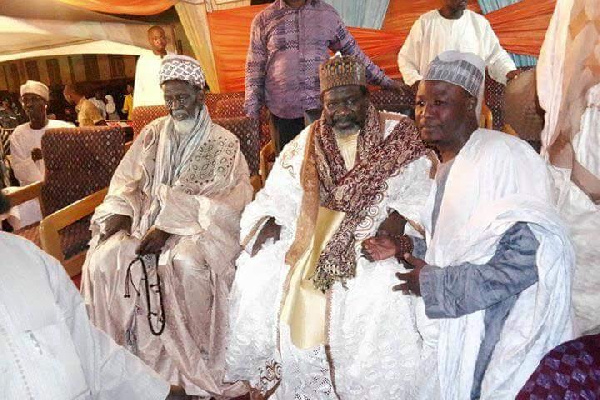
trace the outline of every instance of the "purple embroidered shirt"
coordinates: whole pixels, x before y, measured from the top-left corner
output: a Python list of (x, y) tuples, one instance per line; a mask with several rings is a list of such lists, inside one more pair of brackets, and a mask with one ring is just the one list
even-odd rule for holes
[(362, 52), (354, 38), (349, 32), (335, 9), (330, 5), (320, 0), (307, 0), (303, 6), (297, 9), (291, 8), (282, 0), (277, 0), (255, 17), (252, 24), (250, 44), (246, 61), (245, 96), (245, 113), (257, 119), (261, 108), (265, 104), (272, 113), (281, 118), (292, 119), (302, 117), (305, 110), (321, 108), (319, 78), (318, 73), (320, 65), (329, 58), (328, 50), (339, 51), (343, 54), (357, 56), (366, 66), (367, 81), (371, 84), (389, 87), (392, 80)]

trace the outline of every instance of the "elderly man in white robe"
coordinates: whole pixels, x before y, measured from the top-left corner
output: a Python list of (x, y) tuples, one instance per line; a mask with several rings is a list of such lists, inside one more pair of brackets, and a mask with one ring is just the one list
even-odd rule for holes
[(475, 110), (480, 87), (484, 82), (485, 62), (474, 54), (449, 51), (441, 54), (434, 60), (419, 87), (416, 102), (416, 119), (423, 140), (438, 150), (441, 160), (432, 190), (421, 220), (425, 230), (426, 243), (416, 239), (415, 252), (410, 254), (398, 249), (390, 254), (402, 257), (414, 270), (396, 275), (402, 282), (393, 288), (421, 297), (427, 318), (416, 318), (425, 343), (433, 349), (432, 356), (421, 365), (421, 374), (439, 385), (440, 392), (423, 393), (422, 398), (461, 399), (513, 399), (546, 352), (572, 336), (570, 290), (574, 253), (567, 232), (553, 204), (553, 182), (545, 161), (524, 141), (500, 132), (478, 128)]
[[(140, 360), (118, 345), (105, 334), (93, 326), (88, 318), (83, 302), (77, 290), (58, 261), (50, 257), (33, 244), (20, 237), (0, 232), (0, 252), (2, 259), (0, 270), (2, 277), (0, 296), (0, 384), (3, 400), (35, 399), (40, 400), (67, 400), (84, 399), (107, 400), (121, 399), (140, 400), (163, 400), (169, 393), (169, 385)], [(0, 191), (0, 215), (8, 211), (9, 203)]]
[(160, 71), (160, 80), (170, 115), (152, 122), (146, 126), (120, 164), (111, 182), (107, 197), (92, 219), (93, 236), (83, 271), (82, 290), (92, 321), (121, 344), (125, 345), (172, 384), (183, 387), (187, 395), (221, 398), (243, 394), (246, 389), (240, 384), (226, 385), (222, 383), (224, 368), (224, 335), (226, 331), (229, 289), (234, 277), (234, 261), (239, 252), (239, 218), (244, 207), (251, 200), (253, 191), (249, 181), (249, 171), (238, 140), (232, 133), (213, 123), (204, 104), (204, 75), (198, 61), (185, 56), (165, 56)]
[(398, 55), (398, 65), (404, 81), (407, 85), (412, 86), (421, 80), (429, 64), (436, 56), (445, 51), (452, 50), (475, 53), (485, 61), (490, 75), (496, 81), (503, 84), (519, 74), (513, 61), (505, 50), (501, 46), (496, 35), (485, 17), (466, 9), (467, 0), (440, 0), (442, 6), (437, 10), (433, 10), (424, 14), (414, 23), (406, 40)]
[(431, 165), (413, 122), (403, 116), (393, 129), (386, 130), (380, 115), (369, 101), (364, 67), (355, 57), (334, 57), (320, 67), (320, 79), (324, 111), (322, 116), (283, 149), (263, 189), (244, 212), (241, 225), (246, 251), (240, 256), (232, 295), (230, 340), (227, 355), (228, 379), (248, 381), (257, 398), (268, 397), (279, 399), (406, 399), (420, 358), (420, 338), (416, 331), (412, 299), (391, 292), (395, 272), (403, 269), (395, 258), (372, 263), (368, 243), (376, 234), (402, 246), (405, 221), (417, 219), (431, 184), (429, 173)]
[[(18, 126), (10, 137), (11, 166), (22, 187), (45, 179), (45, 167), (41, 147), (42, 137), (47, 129), (69, 127), (74, 126), (66, 122), (57, 120), (48, 120), (47, 115), (47, 109), (49, 98), (49, 89), (44, 83), (29, 80), (20, 87), (21, 103), (30, 122)], [(42, 216), (39, 201), (35, 199), (24, 203), (17, 207), (13, 207), (11, 213), (14, 218), (9, 220), (15, 229), (30, 225), (41, 220)]]

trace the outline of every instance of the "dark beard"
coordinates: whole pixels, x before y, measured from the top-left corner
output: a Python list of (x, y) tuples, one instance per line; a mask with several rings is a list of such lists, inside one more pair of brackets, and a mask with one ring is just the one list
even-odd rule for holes
[(9, 211), (10, 209), (10, 203), (7, 197), (1, 192), (0, 193), (0, 214), (3, 214)]

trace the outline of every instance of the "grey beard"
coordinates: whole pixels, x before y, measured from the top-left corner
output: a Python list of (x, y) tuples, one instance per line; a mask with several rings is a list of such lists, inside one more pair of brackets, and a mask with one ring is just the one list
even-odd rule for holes
[(175, 132), (181, 135), (186, 135), (190, 134), (195, 126), (201, 109), (197, 106), (194, 115), (194, 117), (179, 121), (173, 118)]

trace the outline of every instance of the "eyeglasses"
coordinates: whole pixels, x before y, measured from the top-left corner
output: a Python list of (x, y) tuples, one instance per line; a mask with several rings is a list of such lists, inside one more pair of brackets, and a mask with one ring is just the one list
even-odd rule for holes
[(165, 101), (165, 105), (166, 104), (168, 108), (174, 108), (175, 104), (176, 101), (178, 105), (185, 105), (189, 104), (189, 103), (192, 98), (192, 96), (188, 94), (179, 94), (181, 95), (170, 96), (166, 96), (164, 97)]

